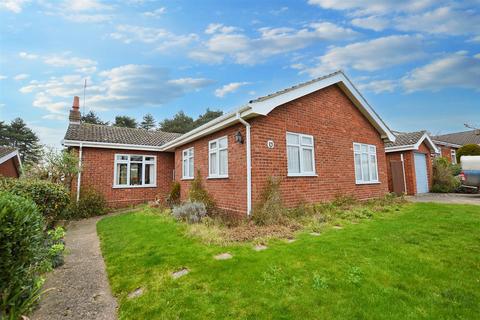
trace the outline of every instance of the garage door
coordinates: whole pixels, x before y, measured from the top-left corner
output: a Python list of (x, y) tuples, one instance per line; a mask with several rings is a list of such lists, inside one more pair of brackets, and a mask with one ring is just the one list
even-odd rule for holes
[(425, 193), (429, 192), (428, 187), (427, 168), (426, 155), (421, 153), (415, 153), (414, 155), (415, 165), (416, 183), (417, 189), (417, 193)]

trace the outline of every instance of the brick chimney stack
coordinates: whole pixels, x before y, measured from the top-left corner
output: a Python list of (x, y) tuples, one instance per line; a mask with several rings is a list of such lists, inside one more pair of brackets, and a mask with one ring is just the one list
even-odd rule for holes
[(80, 108), (79, 98), (78, 96), (74, 96), (72, 108), (70, 111), (69, 118), (69, 122), (73, 124), (80, 124), (81, 119)]

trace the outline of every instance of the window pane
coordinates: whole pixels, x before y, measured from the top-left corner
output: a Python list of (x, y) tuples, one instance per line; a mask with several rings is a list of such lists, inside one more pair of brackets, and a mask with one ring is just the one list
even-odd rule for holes
[(227, 138), (221, 138), (223, 139), (219, 139), (219, 148), (223, 148), (227, 147)]
[(292, 146), (288, 146), (287, 151), (288, 172), (291, 173), (300, 173), (300, 164), (299, 151), (299, 147)]
[(368, 161), (368, 156), (367, 154), (363, 154), (361, 155), (362, 163), (362, 167), (363, 181), (367, 181), (371, 180), (368, 178), (370, 177)]
[(220, 167), (219, 174), (222, 175), (226, 175), (228, 171), (227, 169), (228, 167), (228, 151), (226, 150), (221, 150), (219, 154), (220, 156)]
[(287, 134), (287, 144), (293, 144), (298, 145), (299, 143), (299, 136), (295, 134)]
[(217, 153), (211, 153), (210, 156), (210, 166), (209, 164), (210, 170), (210, 174), (213, 175), (217, 174)]
[(303, 170), (306, 172), (313, 172), (313, 161), (312, 150), (310, 149), (304, 149), (302, 150), (303, 154)]
[(370, 155), (370, 168), (371, 176), (373, 181), (377, 181), (378, 179), (377, 175), (377, 171), (376, 156), (374, 155)]
[(362, 181), (362, 173), (361, 158), (360, 154), (356, 154), (354, 155), (355, 161), (355, 175), (356, 181)]
[(130, 159), (130, 161), (139, 161), (139, 162), (143, 161), (143, 156), (131, 156)]
[(311, 146), (313, 145), (313, 138), (311, 137), (306, 136), (302, 136), (302, 145), (306, 145)]
[(126, 185), (127, 183), (127, 164), (117, 164), (117, 175), (116, 180), (117, 178), (116, 184), (119, 185)]
[(141, 185), (142, 183), (142, 164), (140, 163), (131, 163), (130, 166), (130, 185)]
[(155, 182), (155, 168), (154, 164), (146, 164), (145, 167), (145, 184), (154, 184)]
[(189, 161), (189, 175), (187, 176), (192, 177), (194, 176), (194, 161), (192, 157)]

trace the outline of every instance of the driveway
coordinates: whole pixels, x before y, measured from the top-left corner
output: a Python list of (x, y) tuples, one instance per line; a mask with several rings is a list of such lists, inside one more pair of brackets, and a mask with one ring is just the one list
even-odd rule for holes
[(116, 319), (117, 304), (111, 293), (105, 269), (105, 265), (101, 254), (99, 241), (96, 231), (96, 224), (100, 217), (96, 217), (79, 221), (73, 221), (69, 224), (65, 239), (66, 247), (65, 264), (48, 274), (44, 289), (50, 289), (41, 299), (39, 307), (33, 314), (32, 319), (40, 320), (73, 319), (91, 319), (112, 320)]
[(480, 205), (480, 194), (469, 194), (449, 193), (445, 194), (439, 193), (428, 193), (424, 194), (420, 194), (415, 196), (410, 196), (406, 198), (409, 200), (415, 202), (435, 202), (455, 204), (467, 204)]

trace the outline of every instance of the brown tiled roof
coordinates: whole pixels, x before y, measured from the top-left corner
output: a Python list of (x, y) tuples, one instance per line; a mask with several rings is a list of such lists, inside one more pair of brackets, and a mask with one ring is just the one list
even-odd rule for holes
[(433, 140), (435, 140), (443, 142), (460, 145), (471, 144), (479, 144), (480, 146), (480, 130), (472, 130), (468, 131), (453, 133), (442, 135), (440, 135), (432, 137)]
[(65, 140), (84, 141), (122, 144), (152, 146), (160, 146), (176, 138), (182, 134), (159, 131), (150, 131), (142, 129), (138, 129), (100, 125), (82, 123), (80, 124), (71, 124), (70, 123), (64, 138)]
[(16, 151), (16, 149), (12, 147), (4, 146), (0, 146), (0, 158), (1, 158), (15, 151)]
[(392, 133), (394, 133), (396, 137), (396, 141), (387, 143), (385, 145), (386, 148), (391, 147), (414, 145), (419, 142), (419, 141), (426, 132), (427, 131), (406, 132), (401, 132), (395, 131)]

